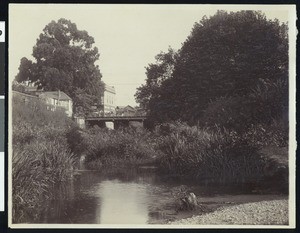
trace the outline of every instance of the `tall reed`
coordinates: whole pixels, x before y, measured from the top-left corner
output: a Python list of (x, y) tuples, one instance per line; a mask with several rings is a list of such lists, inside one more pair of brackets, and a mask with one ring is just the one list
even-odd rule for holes
[(33, 211), (40, 205), (42, 205), (42, 201), (52, 196), (49, 191), (54, 184), (68, 179), (71, 175), (74, 164), (74, 157), (69, 148), (67, 142), (66, 133), (71, 125), (65, 122), (70, 122), (65, 115), (60, 112), (54, 112), (48, 111), (42, 103), (30, 103), (26, 105), (17, 99), (13, 99), (13, 139), (12, 144), (13, 148), (12, 153), (12, 173), (13, 221), (15, 223), (28, 221), (28, 219), (33, 219), (37, 217), (37, 211)]

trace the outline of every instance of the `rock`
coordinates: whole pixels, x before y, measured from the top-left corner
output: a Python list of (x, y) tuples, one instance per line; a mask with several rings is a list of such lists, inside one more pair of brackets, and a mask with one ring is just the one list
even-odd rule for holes
[(193, 193), (189, 193), (187, 199), (188, 204), (190, 209), (192, 210), (196, 209), (196, 208), (198, 205), (196, 195)]
[(189, 194), (184, 196), (183, 198), (179, 198), (177, 201), (176, 206), (176, 211), (180, 211), (193, 210), (198, 206), (196, 195), (193, 193), (189, 193)]

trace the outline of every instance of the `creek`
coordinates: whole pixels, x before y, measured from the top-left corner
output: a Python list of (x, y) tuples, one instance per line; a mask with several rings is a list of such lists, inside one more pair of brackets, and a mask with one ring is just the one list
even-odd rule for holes
[(178, 219), (190, 217), (196, 214), (204, 214), (203, 210), (187, 211), (176, 211), (176, 199), (185, 191), (195, 193), (199, 201), (206, 209), (205, 213), (212, 211), (222, 206), (228, 206), (242, 203), (266, 200), (283, 199), (282, 195), (274, 194), (254, 194), (251, 188), (236, 186), (226, 186), (206, 184), (198, 184), (177, 179), (171, 179), (161, 175), (156, 170), (151, 167), (145, 167), (137, 169), (111, 169), (108, 171), (102, 171), (80, 170), (74, 175), (73, 179), (58, 186), (53, 189), (53, 196), (51, 200), (45, 201), (42, 210), (39, 210), (38, 216), (33, 219), (28, 219), (29, 222), (33, 223), (94, 224), (164, 224)]

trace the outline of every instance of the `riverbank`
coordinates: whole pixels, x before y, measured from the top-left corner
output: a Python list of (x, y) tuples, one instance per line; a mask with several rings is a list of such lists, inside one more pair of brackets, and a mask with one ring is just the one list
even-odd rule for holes
[(280, 200), (273, 200), (242, 204), (226, 207), (222, 207), (213, 212), (209, 213), (175, 221), (169, 223), (173, 225), (288, 225), (288, 199), (284, 199)]
[[(282, 137), (278, 136), (268, 147), (255, 137), (216, 127), (213, 129), (190, 126), (184, 123), (176, 122), (159, 125), (152, 131), (141, 128), (132, 127), (116, 130), (110, 130), (97, 127), (80, 129), (61, 111), (48, 111), (45, 104), (37, 102), (29, 102), (25, 106), (21, 99), (13, 98), (14, 103), (13, 132), (12, 176), (13, 188), (12, 192), (13, 200), (13, 223), (26, 222), (27, 218), (37, 221), (42, 214), (38, 212), (31, 216), (34, 209), (46, 200), (54, 201), (53, 186), (77, 179), (79, 175), (76, 169), (80, 168), (80, 163), (84, 163), (85, 169), (100, 171), (104, 175), (106, 169), (116, 179), (126, 180), (135, 175), (128, 172), (134, 169), (140, 170), (146, 176), (145, 181), (149, 178), (145, 170), (154, 170), (158, 176), (168, 182), (173, 180), (179, 182), (186, 183), (186, 192), (194, 192), (197, 196), (203, 197), (203, 185), (222, 186), (228, 187), (219, 190), (218, 194), (226, 194), (225, 190), (233, 185), (238, 185), (238, 190), (248, 194), (258, 193), (263, 194), (272, 194), (275, 188), (278, 194), (287, 193), (288, 181), (288, 148), (280, 143)], [(163, 199), (160, 191), (156, 196), (155, 204), (149, 212), (151, 216), (149, 223), (158, 224), (190, 217), (200, 213), (176, 213), (175, 202), (178, 198), (167, 190)], [(222, 206), (227, 205), (215, 199), (213, 203), (209, 203), (207, 212), (211, 212)], [(191, 187), (191, 183), (202, 186), (199, 191)], [(247, 191), (241, 186), (248, 183)], [(118, 170), (124, 170), (126, 175), (118, 176), (124, 172)], [(208, 192), (208, 196), (215, 193)], [(79, 158), (84, 157), (84, 162)], [(252, 201), (248, 200), (243, 203)]]
[(283, 139), (278, 134), (273, 143), (265, 141), (258, 136), (252, 136), (258, 133), (240, 133), (218, 127), (214, 128), (202, 128), (178, 122), (174, 122), (157, 126), (153, 131), (149, 131), (142, 128), (126, 128), (113, 131), (96, 127), (90, 128), (81, 131), (78, 137), (74, 137), (70, 144), (74, 144), (77, 149), (73, 151), (83, 150), (81, 153), (86, 155), (85, 163), (88, 169), (101, 170), (106, 167), (115, 168), (127, 166), (130, 167), (136, 167), (142, 165), (147, 165), (156, 166), (159, 172), (166, 176), (182, 178), (189, 180), (195, 179), (199, 182), (207, 181), (211, 183), (228, 184), (251, 184), (255, 186), (263, 184), (263, 189), (275, 188), (279, 190), (283, 193), (287, 193), (288, 187), (288, 148), (281, 143)]
[[(12, 131), (13, 131), (12, 144), (13, 148), (11, 161), (12, 165), (12, 200), (13, 204), (12, 217), (13, 223), (20, 223), (25, 221), (36, 209), (43, 204), (45, 200), (52, 198), (51, 190), (53, 185), (66, 181), (72, 178), (73, 172), (77, 159), (70, 147), (68, 133), (70, 129), (76, 127), (75, 123), (69, 119), (63, 111), (49, 111), (48, 106), (38, 100), (27, 102), (25, 104), (20, 96), (14, 96), (12, 100), (13, 102), (13, 116), (12, 120), (13, 124)], [(37, 212), (34, 217), (38, 216)]]

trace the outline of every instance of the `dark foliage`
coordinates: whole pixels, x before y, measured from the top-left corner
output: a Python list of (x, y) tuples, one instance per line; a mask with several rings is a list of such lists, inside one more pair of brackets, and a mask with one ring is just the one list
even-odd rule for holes
[(157, 64), (150, 64), (147, 68), (147, 79), (146, 84), (139, 88), (135, 98), (146, 107), (151, 117), (159, 122), (167, 122), (171, 120), (181, 120), (193, 125), (198, 124), (205, 126), (217, 125), (243, 131), (257, 123), (270, 123), (274, 119), (288, 119), (288, 49), (287, 26), (276, 21), (267, 20), (262, 13), (254, 11), (226, 12), (220, 11), (215, 15), (209, 18), (205, 17), (199, 22), (195, 24), (190, 35), (177, 53), (173, 51), (157, 56)]
[(31, 61), (24, 57), (21, 61), (18, 74), (15, 80), (19, 82), (25, 81), (29, 81), (46, 91), (54, 91), (59, 90), (63, 91), (73, 99), (74, 103), (74, 112), (79, 115), (84, 114), (90, 109), (92, 105), (100, 103), (100, 98), (103, 87), (101, 83), (101, 74), (99, 68), (95, 63), (99, 58), (99, 53), (97, 48), (93, 46), (94, 42), (94, 38), (88, 35), (87, 31), (78, 30), (76, 25), (70, 21), (65, 19), (60, 19), (56, 22), (52, 20), (44, 29), (37, 40), (37, 42), (33, 49), (33, 56), (36, 61)]

